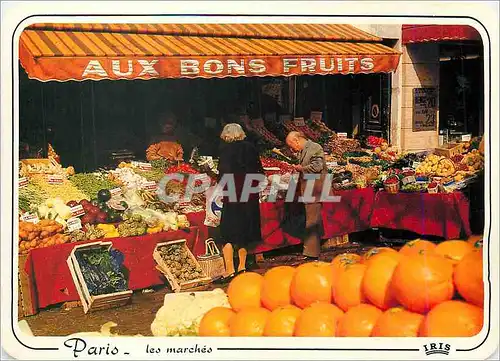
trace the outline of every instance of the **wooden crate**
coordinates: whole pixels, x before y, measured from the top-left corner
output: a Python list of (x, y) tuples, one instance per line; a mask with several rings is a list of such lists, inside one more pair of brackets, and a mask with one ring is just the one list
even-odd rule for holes
[(182, 244), (186, 250), (191, 259), (194, 261), (197, 266), (200, 266), (196, 258), (189, 249), (186, 244), (186, 239), (180, 239), (182, 240), (177, 240), (159, 243), (156, 246), (153, 253), (153, 257), (157, 263), (157, 268), (165, 277), (169, 283), (173, 291), (177, 293), (182, 291), (191, 290), (195, 288), (199, 288), (207, 285), (211, 282), (211, 278), (203, 274), (203, 277), (190, 281), (179, 283), (176, 278), (170, 270), (161, 256), (159, 249), (160, 247), (176, 244)]
[(441, 147), (437, 148), (434, 149), (434, 153), (437, 155), (442, 156), (449, 158), (457, 154), (461, 154), (462, 148), (462, 144), (460, 143), (447, 143), (449, 144), (445, 144)]
[(33, 315), (38, 312), (38, 308), (37, 299), (32, 299), (31, 289), (35, 288), (33, 275), (26, 273), (25, 269), (25, 265), (28, 255), (24, 254), (18, 256), (18, 317), (24, 317)]
[(76, 258), (75, 251), (82, 249), (87, 249), (104, 248), (108, 250), (112, 247), (112, 242), (95, 242), (93, 243), (83, 244), (75, 246), (67, 260), (68, 265), (85, 313), (122, 306), (128, 303), (131, 299), (132, 295), (132, 291), (130, 290), (95, 296), (91, 295), (86, 284), (79, 264)]

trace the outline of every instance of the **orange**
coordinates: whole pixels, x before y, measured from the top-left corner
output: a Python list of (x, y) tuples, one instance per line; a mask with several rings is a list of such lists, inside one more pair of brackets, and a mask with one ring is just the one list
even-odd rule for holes
[(246, 307), (260, 307), (261, 303), (261, 290), (263, 281), (263, 277), (257, 273), (247, 272), (248, 273), (243, 273), (235, 277), (230, 283), (228, 287), (227, 293), (230, 305), (237, 312)]
[(405, 244), (399, 251), (401, 254), (409, 256), (410, 255), (415, 255), (423, 253), (431, 253), (435, 250), (436, 246), (435, 244), (429, 241), (421, 239), (416, 239)]
[(405, 310), (404, 308), (396, 307), (397, 308), (392, 308), (384, 312), (378, 319), (373, 329), (371, 336), (374, 337), (418, 337), (419, 328), (425, 316)]
[(436, 247), (434, 251), (435, 253), (440, 255), (448, 259), (455, 265), (459, 263), (463, 258), (463, 257), (475, 249), (473, 246), (465, 241), (459, 240), (450, 240), (439, 243)]
[(466, 255), (455, 267), (453, 277), (456, 288), (459, 294), (467, 301), (479, 307), (484, 307), (484, 293), (483, 270), (483, 259), (481, 250), (476, 250)]
[(353, 264), (346, 266), (344, 271), (340, 274), (338, 279), (333, 286), (332, 289), (333, 298), (336, 305), (345, 311), (364, 302), (365, 298), (362, 289), (362, 282), (367, 266), (363, 264)]
[(367, 300), (380, 309), (384, 310), (397, 305), (397, 301), (393, 293), (391, 286), (392, 277), (395, 269), (403, 256), (399, 253), (383, 252), (371, 257), (364, 275), (362, 283), (362, 290)]
[(468, 244), (469, 243), (476, 248), (481, 248), (483, 244), (483, 235), (471, 235), (467, 240)]
[(337, 280), (339, 276), (345, 269), (347, 265), (359, 263), (363, 260), (360, 255), (352, 253), (345, 253), (337, 255), (331, 262), (332, 268), (332, 287)]
[(231, 318), (235, 315), (234, 311), (232, 309), (224, 307), (215, 307), (206, 313), (203, 317), (200, 322), (199, 329), (199, 336), (224, 337), (230, 336), (230, 329), (229, 327)]
[(315, 303), (303, 310), (297, 320), (295, 325), (294, 336), (305, 337), (328, 337), (335, 336), (338, 320), (342, 317), (343, 313), (339, 308), (332, 304), (326, 303)]
[(280, 267), (275, 267), (267, 271), (264, 276), (261, 294), (261, 301), (263, 306), (272, 311), (278, 307), (291, 304), (290, 288), (295, 271), (294, 267), (286, 266), (278, 266)]
[(339, 337), (369, 337), (378, 319), (382, 315), (382, 311), (373, 305), (361, 304), (360, 305), (350, 308), (340, 319), (338, 323), (336, 335)]
[(311, 262), (300, 265), (296, 270), (291, 283), (291, 299), (295, 305), (301, 308), (305, 308), (315, 302), (331, 302), (332, 274), (331, 266), (329, 263), (321, 262)]
[(264, 336), (281, 337), (292, 337), (294, 332), (296, 321), (301, 313), (301, 309), (295, 306), (291, 305), (287, 305), (281, 307), (275, 308), (271, 313), (269, 317), (265, 326), (264, 332)]
[(426, 253), (422, 254), (404, 257), (399, 263), (394, 271), (391, 286), (393, 292), (397, 301), (403, 306), (412, 312), (425, 313), (438, 304), (451, 299), (454, 293), (453, 276), (453, 266), (449, 261), (440, 256)]
[(435, 307), (428, 313), (420, 327), (419, 336), (424, 337), (471, 337), (477, 335), (481, 330), (483, 326), (483, 310), (476, 306), (460, 301), (448, 301), (440, 304)]
[(369, 250), (363, 254), (362, 258), (362, 262), (365, 263), (369, 262), (371, 258), (379, 254), (384, 253), (398, 253), (397, 251), (391, 248), (387, 247), (374, 247)]
[(263, 335), (267, 320), (270, 315), (270, 311), (264, 308), (260, 307), (249, 307), (245, 308), (237, 313), (231, 318), (230, 325), (230, 336), (251, 337), (259, 337)]

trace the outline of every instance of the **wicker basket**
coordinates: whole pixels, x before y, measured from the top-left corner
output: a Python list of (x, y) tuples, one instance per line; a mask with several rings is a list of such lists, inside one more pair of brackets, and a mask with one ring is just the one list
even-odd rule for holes
[[(387, 180), (385, 181), (384, 182), (384, 189), (389, 193), (394, 194), (398, 193), (400, 188), (400, 184), (399, 179), (395, 176), (385, 179)], [(393, 178), (398, 179), (398, 182), (396, 183), (388, 184), (385, 182), (389, 179), (391, 179)]]
[(205, 254), (197, 256), (198, 262), (205, 273), (209, 277), (213, 280), (215, 280), (223, 276), (225, 272), (225, 265), (224, 260), (220, 253), (220, 252), (212, 238), (210, 238), (205, 241)]

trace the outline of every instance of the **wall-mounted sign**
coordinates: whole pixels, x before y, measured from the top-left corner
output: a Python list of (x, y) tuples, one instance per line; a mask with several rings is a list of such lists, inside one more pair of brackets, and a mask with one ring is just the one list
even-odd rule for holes
[(413, 115), (412, 128), (414, 132), (421, 131), (431, 131), (437, 129), (437, 88), (417, 88), (413, 90)]

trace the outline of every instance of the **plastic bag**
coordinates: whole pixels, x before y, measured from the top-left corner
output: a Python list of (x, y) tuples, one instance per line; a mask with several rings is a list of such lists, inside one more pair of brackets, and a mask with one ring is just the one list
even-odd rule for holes
[(206, 193), (206, 214), (205, 218), (204, 225), (211, 227), (218, 227), (220, 224), (222, 208), (223, 208), (223, 200), (222, 189), (214, 187), (209, 188)]

